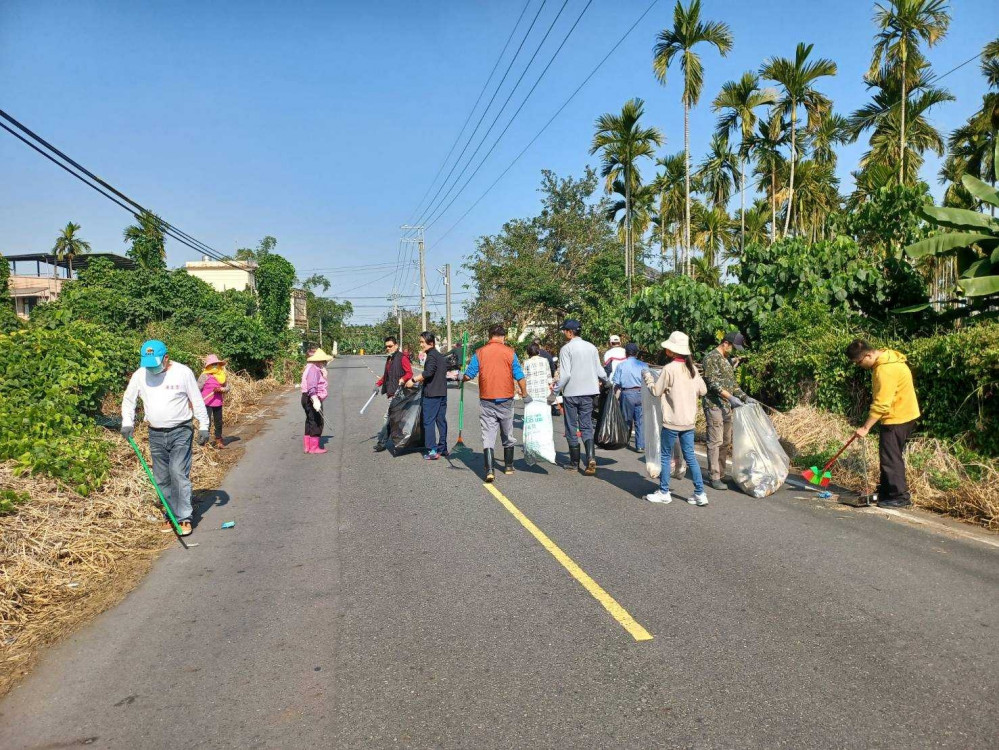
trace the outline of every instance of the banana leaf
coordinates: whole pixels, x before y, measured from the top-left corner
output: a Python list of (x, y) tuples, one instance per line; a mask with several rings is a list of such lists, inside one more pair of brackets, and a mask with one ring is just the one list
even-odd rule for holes
[(999, 222), (984, 214), (974, 211), (964, 209), (939, 207), (927, 205), (922, 207), (921, 211), (923, 215), (937, 225), (958, 230), (972, 230), (983, 229), (992, 232), (999, 232)]
[(930, 237), (910, 245), (905, 248), (906, 253), (913, 258), (918, 258), (929, 255), (944, 255), (963, 247), (976, 243), (994, 239), (993, 235), (977, 233), (962, 233), (954, 232)]
[(999, 294), (999, 275), (991, 275), (982, 277), (970, 279), (960, 279), (957, 284), (966, 296), (970, 297), (978, 297)]
[(973, 196), (986, 203), (999, 207), (999, 190), (989, 185), (983, 181), (971, 175), (965, 174), (962, 178), (962, 182), (964, 186)]
[(964, 270), (960, 272), (960, 278), (964, 279), (977, 278), (988, 276), (993, 274), (992, 264), (988, 258), (982, 258), (970, 264)]

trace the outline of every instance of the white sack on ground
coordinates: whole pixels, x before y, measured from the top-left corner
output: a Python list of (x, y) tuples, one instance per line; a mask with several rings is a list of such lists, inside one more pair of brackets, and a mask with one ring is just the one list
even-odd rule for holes
[(556, 464), (556, 452), (554, 442), (551, 408), (544, 400), (536, 399), (524, 406), (522, 437), (525, 459), (530, 466), (543, 460), (552, 464)]
[(769, 496), (782, 486), (789, 473), (790, 460), (780, 444), (779, 438), (771, 422), (759, 404), (749, 404), (734, 409), (733, 423), (732, 475), (741, 489), (753, 497), (761, 498)]

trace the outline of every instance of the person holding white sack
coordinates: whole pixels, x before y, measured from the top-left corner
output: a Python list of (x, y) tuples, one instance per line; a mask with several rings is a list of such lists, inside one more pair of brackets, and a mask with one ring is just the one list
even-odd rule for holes
[(649, 372), (644, 373), (643, 380), (653, 395), (660, 399), (662, 410), (662, 426), (660, 444), (660, 486), (658, 490), (645, 496), (647, 501), (663, 504), (671, 502), (670, 481), (673, 443), (678, 439), (694, 485), (694, 495), (686, 502), (699, 506), (707, 506), (708, 499), (705, 493), (702, 474), (694, 452), (694, 431), (699, 399), (707, 393), (707, 386), (695, 368), (691, 354), (688, 335), (675, 330), (662, 345), (669, 361), (662, 369), (656, 381)]
[(522, 366), (526, 384), (526, 392), (532, 401), (524, 406), (523, 441), (526, 461), (530, 464), (542, 459), (554, 465), (556, 458), (554, 440), (552, 415), (547, 401), (551, 397), (551, 386), (554, 381), (550, 362), (542, 355), (540, 344), (536, 341), (527, 346), (528, 357)]

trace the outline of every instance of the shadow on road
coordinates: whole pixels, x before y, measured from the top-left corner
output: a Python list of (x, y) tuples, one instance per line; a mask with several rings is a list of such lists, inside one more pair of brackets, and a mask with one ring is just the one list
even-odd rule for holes
[(202, 517), (214, 507), (222, 507), (226, 505), (230, 502), (230, 497), (228, 493), (222, 490), (216, 489), (212, 490), (203, 490), (195, 491), (192, 496), (193, 505), (192, 526), (196, 528), (200, 524)]

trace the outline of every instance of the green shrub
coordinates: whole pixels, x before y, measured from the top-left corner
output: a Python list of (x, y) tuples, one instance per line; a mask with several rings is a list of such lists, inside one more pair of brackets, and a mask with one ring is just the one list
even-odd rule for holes
[(703, 351), (717, 344), (729, 326), (722, 312), (723, 292), (685, 276), (670, 276), (653, 285), (644, 288), (627, 303), (622, 317), (626, 321), (630, 337), (643, 349), (652, 353), (662, 352), (661, 343), (674, 330), (682, 331), (690, 337), (691, 345), (696, 357)]
[(0, 489), (0, 515), (12, 513), (18, 505), (25, 503), (29, 500), (29, 495), (25, 492), (19, 492), (8, 489)]

